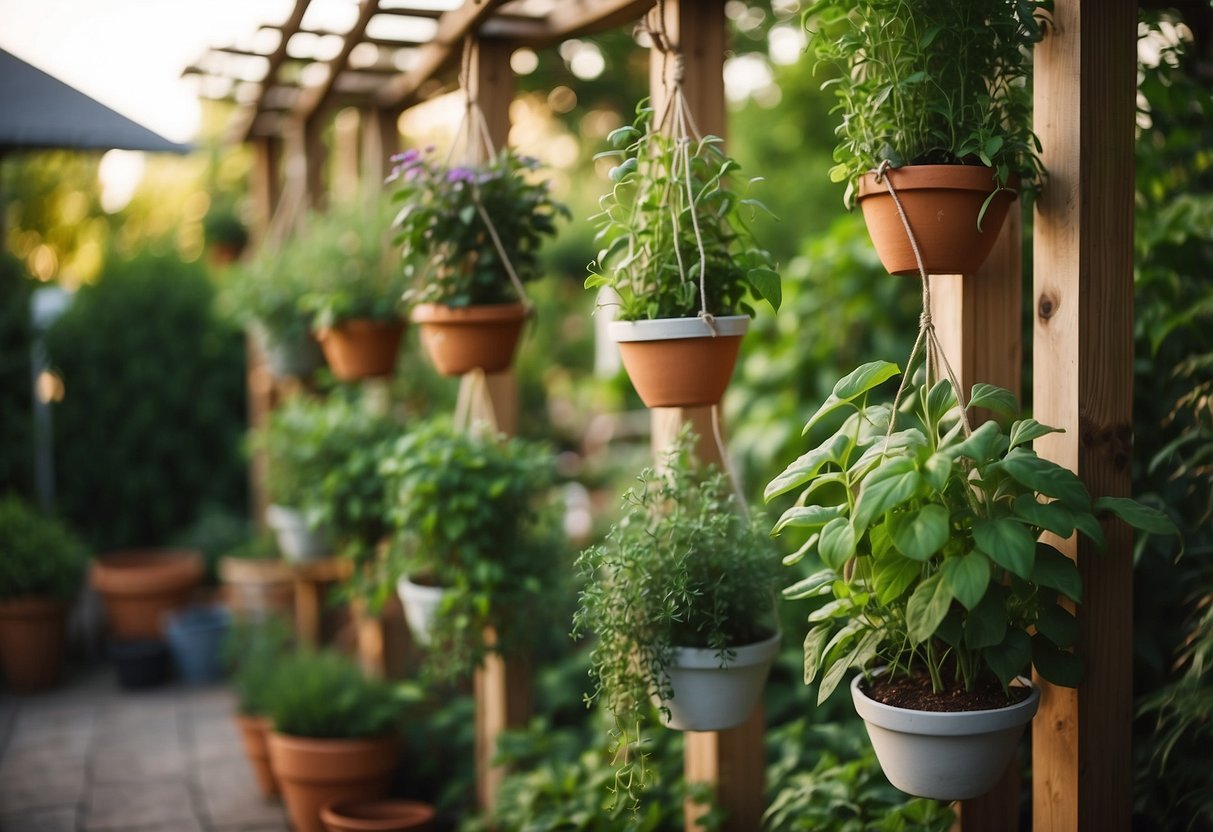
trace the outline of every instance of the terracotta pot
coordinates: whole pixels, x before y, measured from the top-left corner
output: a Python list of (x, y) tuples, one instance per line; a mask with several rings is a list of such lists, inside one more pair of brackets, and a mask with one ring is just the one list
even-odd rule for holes
[(335, 377), (345, 381), (377, 377), (390, 377), (394, 372), (405, 325), (404, 320), (351, 319), (317, 333), (325, 357)]
[(224, 585), (224, 602), (236, 613), (254, 620), (261, 620), (277, 615), (291, 615), (294, 608), (294, 575), (284, 560), (229, 557), (222, 557), (218, 565), (218, 573)]
[(501, 372), (511, 365), (523, 324), (530, 313), (523, 304), (500, 304), (454, 308), (436, 304), (420, 304), (413, 309), (411, 319), (421, 326), (421, 341), (439, 373), (448, 376), (461, 375), (478, 368), (487, 373)]
[(722, 668), (717, 651), (709, 648), (674, 647), (671, 665), (666, 669), (674, 696), (664, 703), (670, 710), (669, 728), (687, 731), (721, 731), (740, 725), (748, 718), (761, 698), (770, 668), (780, 649), (781, 635), (777, 634), (763, 641), (734, 648), (734, 658)]
[(279, 795), (279, 785), (271, 765), (268, 738), (271, 728), (269, 720), (264, 717), (237, 714), (235, 718), (241, 737), (245, 753), (263, 795), (270, 797)]
[[(1014, 190), (1004, 190), (995, 195), (978, 229), (978, 218), (983, 204), (996, 187), (993, 168), (967, 165), (914, 165), (888, 170), (888, 175), (901, 201), (915, 235), (928, 274), (973, 274), (984, 262), (997, 239), (1011, 203), (1017, 195)], [(874, 173), (861, 177), (858, 198), (872, 241), (885, 268), (892, 274), (915, 275), (919, 273), (916, 258), (894, 202), (885, 183), (876, 183)], [(1017, 187), (1018, 179), (1010, 181), (1011, 188)]]
[(715, 335), (704, 320), (697, 318), (678, 318), (632, 321), (613, 321), (608, 329), (611, 337), (618, 342), (623, 363), (636, 390), (647, 407), (689, 407), (714, 405), (720, 401), (731, 378), (738, 354), (741, 340), (748, 328), (748, 316), (722, 316), (714, 319)]
[(61, 669), (65, 636), (67, 607), (64, 602), (51, 598), (29, 597), (0, 602), (0, 664), (7, 687), (14, 692), (23, 693), (37, 692), (52, 687), (57, 680)]
[(200, 553), (192, 550), (164, 550), (151, 549), (120, 552), (99, 556), (92, 565), (90, 576), (92, 585), (102, 597), (111, 636), (117, 639), (162, 639), (164, 634), (162, 621), (164, 613), (186, 605), (195, 587), (201, 583), (204, 573), (204, 562)]
[(378, 801), (349, 801), (322, 808), (321, 818), (328, 832), (431, 832), (435, 815), (434, 807), (428, 804), (405, 800), (382, 800)]
[(269, 734), (269, 747), (272, 767), (281, 789), (293, 829), (297, 832), (325, 832), (319, 815), (322, 807), (339, 802), (377, 799), (386, 795), (399, 754), (399, 741), (394, 737), (367, 739), (316, 739), (285, 735), (275, 731)]

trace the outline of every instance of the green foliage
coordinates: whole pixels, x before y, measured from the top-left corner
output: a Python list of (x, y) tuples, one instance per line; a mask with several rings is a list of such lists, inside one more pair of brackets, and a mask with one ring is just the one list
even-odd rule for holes
[(236, 618), (224, 644), (224, 660), (231, 669), (230, 684), (237, 698), (237, 706), (240, 714), (250, 716), (264, 716), (267, 712), (267, 702), (272, 693), (272, 683), (278, 662), (292, 650), (294, 643), (294, 632), (289, 622), (278, 618), (269, 618), (262, 620), (248, 620)]
[(213, 309), (213, 291), (199, 265), (155, 255), (142, 255), (132, 260), (108, 263), (98, 284), (81, 288), (72, 305), (47, 333), (49, 360), (64, 381), (65, 397), (54, 409), (57, 508), (95, 549), (162, 544), (195, 517), (200, 506), (217, 505), (241, 510), (245, 504), (246, 473), (239, 449), (245, 416), (243, 343), (237, 332), (217, 319)]
[(251, 258), (228, 269), (221, 277), (219, 297), (220, 307), (224, 314), (243, 327), (257, 326), (270, 342), (286, 344), (300, 344), (309, 336), (309, 317), (301, 308), (301, 300), (308, 289), (313, 268), (303, 260), (294, 244), (288, 241), (280, 250), (274, 250), (267, 246), (259, 246)]
[(215, 583), (217, 579), (216, 570), (219, 558), (230, 553), (241, 546), (249, 544), (250, 527), (245, 513), (218, 506), (200, 508), (192, 523), (176, 535), (170, 542), (173, 546), (200, 552), (206, 564), (208, 583)]
[(357, 665), (342, 655), (328, 652), (300, 652), (286, 655), (276, 662), (264, 694), (258, 697), (260, 705), (278, 732), (294, 736), (314, 738), (367, 738), (383, 736), (399, 729), (408, 700), (387, 682), (365, 678)]
[[(635, 124), (614, 130), (609, 139), (614, 149), (599, 155), (621, 159), (609, 174), (614, 188), (600, 200), (601, 211), (591, 219), (599, 228), (594, 241), (601, 246), (585, 285), (589, 290), (608, 285), (620, 296), (617, 317), (623, 320), (694, 317), (704, 308), (713, 315), (754, 314), (747, 298), (765, 299), (777, 310), (781, 301), (780, 281), (769, 253), (757, 245), (747, 219), (765, 208), (758, 200), (733, 190), (729, 178), (740, 166), (723, 152), (720, 139), (711, 135), (698, 140), (667, 135), (653, 124), (654, 112), (646, 106), (640, 106)], [(705, 275), (706, 298), (700, 299), (700, 274)]]
[[(776, 556), (762, 529), (762, 519), (745, 518), (720, 471), (699, 472), (691, 458), (692, 435), (685, 430), (664, 464), (662, 473), (647, 468), (623, 498), (622, 515), (602, 544), (586, 549), (577, 560), (578, 569), (585, 584), (574, 620), (574, 636), (596, 636), (591, 655), (594, 690), (587, 701), (601, 700), (613, 716), (619, 743), (617, 787), (634, 800), (649, 778), (640, 727), (650, 710), (650, 694), (666, 701), (673, 697), (667, 672), (675, 647), (712, 648), (726, 667), (732, 656), (732, 649), (766, 639), (773, 631), (774, 586), (777, 568)], [(670, 710), (662, 703), (662, 712), (668, 720)]]
[(982, 164), (995, 169), (999, 183), (1008, 186), (1013, 175), (1021, 178), (1021, 187), (1031, 190), (1044, 171), (1037, 155), (1040, 147), (1031, 127), (1032, 97), (1028, 83), (1032, 45), (1043, 37), (1043, 25), (1037, 11), (1051, 7), (1049, 0), (815, 0), (804, 15), (812, 32), (817, 61), (837, 67), (837, 76), (826, 81), (839, 99), (835, 110), (841, 114), (831, 180), (848, 183), (845, 202), (853, 206), (858, 179), (887, 159), (894, 167), (910, 164)]
[(437, 303), (454, 307), (519, 301), (492, 236), (493, 230), (519, 280), (524, 283), (539, 277), (538, 249), (544, 237), (555, 234), (557, 216), (568, 216), (567, 208), (551, 199), (549, 182), (535, 180), (538, 161), (505, 148), (485, 164), (450, 166), (431, 159), (430, 150), (409, 150), (392, 158), (397, 164), (388, 180), (399, 182), (393, 199), (404, 203), (393, 224), (400, 230), (395, 242), (402, 245), (406, 274), (413, 284), (405, 296), (407, 303)]
[(5, 439), (0, 445), (0, 491), (14, 491), (31, 497), (33, 490), (33, 420), (30, 371), (32, 336), (30, 321), (30, 298), (33, 285), (20, 261), (0, 250), (0, 435)]
[(0, 601), (32, 596), (47, 596), (67, 600), (75, 594), (81, 584), (88, 556), (81, 542), (58, 520), (44, 516), (17, 496), (9, 495), (0, 500)]
[(1062, 466), (1035, 455), (1030, 442), (1056, 430), (1020, 416), (1014, 395), (990, 385), (975, 384), (968, 408), (988, 408), (1014, 420), (1008, 428), (991, 420), (966, 433), (951, 383), (907, 387), (903, 410), (890, 426), (892, 407), (868, 404), (868, 393), (899, 373), (897, 366), (879, 360), (861, 366), (839, 381), (805, 426), (806, 433), (837, 410), (850, 414), (836, 432), (795, 461), (767, 486), (767, 498), (801, 489), (800, 499), (776, 522), (773, 535), (792, 528), (806, 531), (808, 539), (784, 564), (793, 565), (813, 554), (825, 568), (784, 590), (790, 600), (827, 595), (834, 599), (808, 616), (813, 627), (805, 641), (805, 683), (822, 676), (819, 701), (825, 700), (849, 670), (866, 671), (884, 664), (900, 675), (926, 669), (936, 692), (953, 683), (971, 689), (979, 677), (992, 675), (1004, 686), (1033, 666), (1052, 683), (1074, 687), (1082, 676), (1081, 660), (1071, 652), (1076, 626), (1064, 602), (1081, 602), (1081, 581), (1075, 564), (1039, 537), (1046, 531), (1067, 539), (1077, 530), (1101, 546), (1104, 536), (1095, 512), (1109, 511), (1135, 527), (1159, 535), (1176, 531), (1167, 516), (1127, 499), (1102, 498), (1093, 502), (1080, 478)]
[[(560, 607), (547, 596), (557, 594), (564, 552), (549, 505), (555, 473), (553, 456), (546, 447), (519, 439), (489, 439), (459, 433), (442, 420), (422, 424), (399, 438), (386, 452), (380, 467), (387, 484), (388, 516), (395, 530), (394, 548), (399, 574), (422, 579), (447, 590), (435, 621), (434, 644), (428, 655), (427, 668), (435, 678), (448, 679), (472, 670), (490, 649), (508, 653), (555, 623), (552, 612)], [(496, 629), (497, 645), (484, 645), (483, 632), (488, 625)]]
[(208, 246), (228, 246), (240, 251), (247, 245), (249, 238), (248, 229), (237, 213), (234, 206), (228, 201), (213, 202), (203, 220), (203, 234)]

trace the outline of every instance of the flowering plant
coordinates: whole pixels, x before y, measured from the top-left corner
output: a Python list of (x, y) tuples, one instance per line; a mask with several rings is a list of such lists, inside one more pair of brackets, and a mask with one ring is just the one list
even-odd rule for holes
[(484, 164), (452, 166), (431, 159), (432, 147), (421, 150), (414, 149), (392, 157), (396, 165), (387, 181), (399, 183), (393, 199), (404, 203), (393, 224), (400, 230), (395, 242), (402, 245), (406, 275), (414, 284), (404, 295), (407, 304), (436, 303), (456, 307), (516, 301), (502, 253), (506, 255), (519, 281), (530, 281), (538, 275), (537, 249), (544, 235), (554, 234), (557, 215), (569, 216), (567, 208), (551, 199), (549, 182), (535, 180), (538, 161), (505, 149)]

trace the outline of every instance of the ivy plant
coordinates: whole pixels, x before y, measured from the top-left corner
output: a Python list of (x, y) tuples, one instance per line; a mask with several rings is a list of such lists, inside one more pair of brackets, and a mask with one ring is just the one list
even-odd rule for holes
[[(746, 192), (760, 179), (750, 179), (742, 192), (735, 191), (730, 179), (741, 166), (722, 151), (720, 138), (711, 135), (698, 139), (677, 138), (653, 129), (653, 110), (643, 104), (634, 123), (613, 131), (608, 139), (613, 149), (598, 156), (620, 159), (610, 172), (613, 189), (600, 200), (600, 211), (590, 219), (597, 225), (596, 244), (601, 246), (585, 284), (587, 290), (608, 286), (618, 295), (617, 319), (625, 320), (694, 317), (704, 308), (713, 315), (755, 314), (750, 299), (766, 300), (777, 311), (782, 299), (780, 281), (769, 252), (759, 247), (747, 220), (766, 207)], [(706, 298), (700, 299), (701, 250), (706, 267)]]
[(834, 111), (841, 114), (831, 180), (848, 183), (844, 202), (853, 208), (859, 179), (886, 160), (896, 167), (914, 164), (980, 164), (992, 167), (1001, 186), (1008, 187), (1016, 176), (1022, 189), (1033, 190), (1043, 174), (1039, 142), (1031, 127), (1032, 95), (1029, 85), (1032, 46), (1044, 36), (1041, 13), (1051, 8), (1051, 0), (944, 0), (916, 4), (905, 0), (816, 0), (804, 14), (818, 63), (836, 69), (823, 88), (832, 88), (838, 100)]
[(1097, 512), (1108, 512), (1149, 533), (1172, 534), (1176, 529), (1164, 514), (1127, 498), (1103, 497), (1093, 501), (1082, 481), (1071, 471), (1034, 453), (1031, 443), (1057, 430), (1020, 415), (1014, 395), (993, 385), (975, 384), (968, 408), (986, 408), (1010, 419), (1009, 427), (991, 419), (966, 434), (954, 390), (948, 382), (909, 387), (905, 405), (889, 432), (890, 405), (868, 403), (868, 393), (901, 371), (893, 363), (877, 361), (862, 365), (841, 380), (804, 427), (807, 433), (836, 411), (850, 411), (838, 430), (786, 468), (766, 488), (767, 499), (801, 488), (799, 499), (775, 524), (773, 535), (793, 530), (809, 534), (805, 543), (784, 561), (790, 566), (811, 555), (824, 567), (784, 590), (787, 599), (827, 596), (830, 601), (812, 613), (804, 650), (806, 684), (820, 676), (819, 701), (824, 701), (850, 670), (866, 672), (883, 665), (895, 676), (926, 671), (936, 692), (959, 686), (970, 691), (979, 680), (993, 678), (1004, 687), (1033, 667), (1055, 685), (1076, 686), (1082, 675), (1081, 658), (1072, 651), (1078, 628), (1070, 607), (1083, 599), (1078, 567), (1042, 535), (1065, 539), (1078, 532), (1102, 547), (1105, 538)]
[(39, 596), (68, 600), (76, 593), (83, 579), (87, 558), (85, 547), (61, 521), (44, 515), (17, 496), (9, 495), (0, 500), (0, 601)]

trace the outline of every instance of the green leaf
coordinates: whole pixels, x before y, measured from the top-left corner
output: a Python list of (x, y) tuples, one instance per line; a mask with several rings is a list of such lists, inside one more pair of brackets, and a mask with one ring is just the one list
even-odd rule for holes
[(1008, 629), (1001, 643), (986, 648), (982, 653), (987, 664), (1004, 686), (1009, 685), (1015, 678), (1028, 672), (1033, 654), (1032, 641), (1026, 632), (1016, 629)]
[(778, 273), (768, 268), (753, 268), (748, 271), (747, 277), (756, 294), (771, 305), (774, 310), (778, 311), (782, 301), (781, 279)]
[(833, 662), (823, 676), (818, 693), (818, 704), (823, 703), (834, 691), (843, 679), (851, 664), (847, 656)]
[(1031, 639), (1031, 653), (1032, 661), (1040, 675), (1055, 685), (1072, 688), (1078, 686), (1084, 676), (1084, 668), (1081, 659), (1072, 653), (1060, 649), (1046, 637), (1038, 634)]
[(784, 598), (790, 600), (798, 600), (815, 595), (822, 586), (826, 586), (838, 579), (838, 575), (833, 569), (823, 569), (808, 577), (801, 580), (786, 588), (782, 592)]
[(460, 209), (458, 215), (461, 222), (465, 225), (471, 225), (476, 215), (476, 210), (474, 205), (467, 205)]
[(1077, 637), (1077, 622), (1073, 614), (1060, 605), (1052, 605), (1044, 608), (1041, 612), (1036, 623), (1037, 631), (1045, 636), (1059, 648), (1069, 648), (1073, 645)]
[(786, 528), (819, 528), (842, 514), (842, 506), (795, 506), (785, 511), (770, 533), (776, 535)]
[(814, 533), (794, 552), (785, 556), (782, 560), (782, 564), (787, 567), (793, 566), (799, 562), (810, 553), (815, 551), (819, 538), (819, 534)]
[(630, 174), (636, 171), (638, 163), (636, 157), (630, 157), (618, 166), (612, 167), (608, 173), (609, 179), (615, 183), (619, 183)]
[(1022, 485), (1041, 494), (1059, 499), (1068, 507), (1077, 511), (1088, 511), (1090, 506), (1090, 496), (1084, 484), (1074, 473), (1052, 461), (1041, 458), (1029, 449), (1017, 448), (1010, 452), (997, 466)]
[(912, 499), (921, 484), (922, 476), (916, 469), (914, 460), (902, 457), (891, 460), (870, 472), (863, 481), (854, 515), (856, 526), (859, 530), (866, 530), (874, 519)]
[(873, 585), (878, 603), (888, 605), (901, 596), (905, 591), (921, 574), (923, 568), (921, 563), (895, 554), (891, 554), (875, 563), (873, 567)]
[(1150, 534), (1163, 535), (1177, 535), (1178, 530), (1170, 518), (1162, 511), (1149, 507), (1129, 498), (1107, 496), (1098, 498), (1093, 505), (1097, 511), (1110, 511), (1131, 526)]
[(911, 509), (907, 511), (892, 513), (888, 519), (889, 530), (894, 545), (901, 554), (918, 561), (925, 561), (937, 552), (947, 543), (949, 536), (949, 513), (947, 509), (937, 504), (929, 504), (918, 510)]
[(952, 459), (963, 456), (980, 463), (986, 462), (994, 457), (994, 450), (1002, 434), (997, 422), (987, 421), (973, 430), (972, 434), (958, 443), (947, 448), (946, 451)]
[(820, 667), (823, 648), (829, 637), (832, 627), (828, 622), (812, 628), (806, 636), (804, 643), (804, 684), (809, 684), (814, 680)]
[(829, 462), (837, 461), (849, 443), (849, 437), (840, 432), (812, 450), (802, 455), (769, 483), (764, 492), (764, 499), (768, 501), (777, 496), (804, 484), (817, 475), (821, 468)]
[(1030, 580), (1035, 584), (1053, 589), (1061, 593), (1076, 603), (1081, 602), (1082, 586), (1081, 576), (1075, 562), (1048, 544), (1040, 543), (1037, 547), (1036, 557)]
[(979, 551), (958, 557), (950, 557), (945, 560), (941, 571), (943, 578), (955, 598), (967, 609), (971, 611), (978, 605), (984, 596), (989, 583), (991, 570), (988, 558)]
[(846, 562), (854, 555), (856, 546), (856, 532), (846, 517), (837, 517), (826, 524), (822, 530), (818, 548), (820, 557), (823, 563), (836, 570), (842, 569)]
[(1036, 544), (1030, 533), (1024, 525), (1013, 519), (1001, 518), (993, 520), (986, 518), (976, 518), (973, 524), (973, 538), (979, 549), (1001, 566), (1021, 578), (1028, 579), (1032, 572)]
[(908, 635), (912, 643), (916, 644), (924, 642), (934, 634), (946, 615), (953, 597), (949, 588), (939, 573), (922, 581), (912, 594), (906, 606), (906, 620)]
[(956, 393), (947, 379), (942, 379), (935, 384), (927, 394), (926, 405), (928, 420), (931, 425), (938, 425), (946, 413), (957, 405)]
[(1013, 423), (1010, 432), (1010, 447), (1014, 448), (1021, 445), (1030, 443), (1036, 439), (1051, 433), (1064, 433), (1062, 429), (1052, 427), (1042, 424), (1031, 418), (1027, 418)]
[(936, 452), (927, 459), (923, 466), (923, 475), (929, 485), (937, 491), (941, 492), (945, 489), (952, 472), (954, 463), (950, 457), (944, 453)]
[(965, 642), (970, 649), (981, 649), (1000, 644), (1004, 639), (1007, 628), (1007, 614), (1005, 604), (1005, 590), (996, 585), (989, 588), (982, 600), (972, 609), (966, 617), (964, 628)]
[(807, 433), (821, 418), (900, 373), (900, 369), (894, 364), (884, 361), (873, 361), (860, 366), (836, 383), (831, 393), (805, 425), (803, 433)]
[(968, 403), (969, 408), (984, 408), (1014, 419), (1019, 414), (1019, 406), (1016, 397), (1008, 390), (994, 385), (983, 383), (978, 383), (973, 385), (971, 397)]
[(1013, 502), (1012, 509), (1015, 516), (1034, 526), (1051, 532), (1064, 539), (1073, 534), (1074, 528), (1074, 514), (1060, 502), (1054, 501), (1045, 503), (1039, 502), (1032, 494), (1020, 494)]
[(1106, 544), (1102, 526), (1095, 516), (1085, 511), (1080, 511), (1073, 514), (1074, 528), (1093, 542), (1101, 550)]

